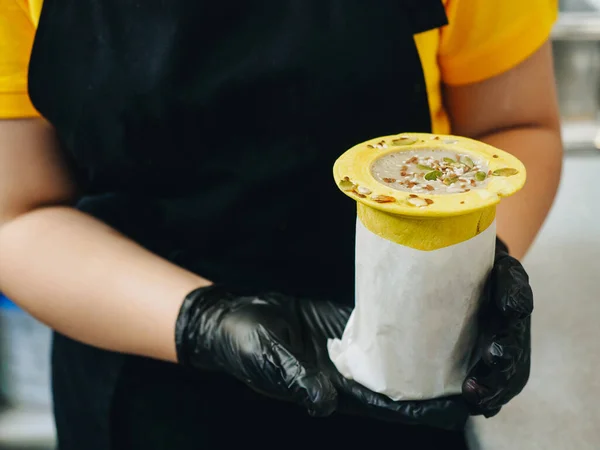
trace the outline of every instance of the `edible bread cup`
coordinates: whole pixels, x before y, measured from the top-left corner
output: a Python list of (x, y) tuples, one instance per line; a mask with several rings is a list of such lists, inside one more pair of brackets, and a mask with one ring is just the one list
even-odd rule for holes
[(356, 253), (356, 290), (355, 307), (341, 339), (329, 340), (328, 347), (330, 357), (342, 375), (395, 400), (427, 399), (460, 393), (462, 384), (475, 356), (473, 352), (477, 335), (477, 313), (484, 285), (493, 264), (496, 233), (495, 220), (496, 206), (502, 198), (512, 195), (523, 187), (526, 177), (525, 166), (514, 156), (481, 142), (456, 136), (415, 133), (402, 134), (377, 138), (358, 144), (343, 154), (334, 164), (334, 177), (341, 191), (357, 202)]

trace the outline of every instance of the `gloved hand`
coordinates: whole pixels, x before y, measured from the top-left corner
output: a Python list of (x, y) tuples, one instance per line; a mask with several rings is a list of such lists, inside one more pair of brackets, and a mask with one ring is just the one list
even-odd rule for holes
[(471, 414), (482, 414), (486, 417), (492, 417), (500, 411), (501, 407), (522, 391), (529, 379), (531, 350), (530, 343), (531, 314), (533, 310), (533, 295), (527, 274), (519, 261), (509, 255), (507, 247), (498, 238), (496, 249), (495, 263), (486, 287), (485, 299), (480, 312), (480, 327), (482, 331), (479, 347), (480, 359), (469, 374), (463, 385), (463, 395), (471, 407)]
[(246, 296), (233, 293), (221, 287), (211, 287), (199, 289), (189, 294), (183, 303), (176, 327), (176, 344), (180, 363), (204, 370), (221, 370), (239, 379), (258, 392), (277, 399), (294, 402), (306, 408), (312, 416), (326, 416), (336, 411), (395, 422), (428, 425), (445, 428), (462, 428), (468, 416), (465, 402), (461, 397), (420, 402), (395, 402), (343, 377), (330, 360), (326, 346), (328, 338), (341, 337), (351, 312), (352, 308), (329, 302), (298, 299), (276, 294)]
[(203, 370), (218, 370), (228, 373), (258, 392), (276, 399), (294, 402), (305, 407), (312, 416), (327, 416), (335, 411), (337, 404), (337, 391), (327, 376), (320, 371), (312, 357), (313, 351), (306, 345), (305, 334), (298, 310), (298, 301), (278, 294), (252, 295), (242, 295), (218, 286), (209, 286), (192, 291), (183, 302), (176, 325), (176, 343), (178, 360), (181, 364)]

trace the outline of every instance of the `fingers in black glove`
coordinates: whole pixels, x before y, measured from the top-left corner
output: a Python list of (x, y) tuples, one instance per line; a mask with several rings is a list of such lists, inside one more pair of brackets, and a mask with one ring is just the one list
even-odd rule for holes
[(490, 278), (492, 293), (491, 297), (496, 307), (507, 319), (522, 320), (532, 315), (534, 306), (533, 303), (533, 293), (529, 282), (529, 278), (523, 266), (519, 261), (505, 253), (500, 253), (496, 258), (493, 270)]
[(326, 416), (333, 413), (337, 404), (337, 391), (331, 382), (310, 359), (303, 342), (301, 326), (297, 316), (296, 300), (274, 294), (267, 294), (256, 296), (239, 296), (218, 286), (199, 289), (188, 295), (181, 309), (176, 328), (176, 342), (180, 363), (204, 370), (221, 370), (235, 377), (262, 394), (281, 400), (291, 401), (304, 406), (312, 416)]
[(340, 375), (331, 378), (339, 393), (339, 403), (338, 410), (347, 414), (367, 416), (373, 419), (410, 425), (421, 425), (450, 430), (463, 430), (469, 415), (469, 409), (464, 399), (460, 395), (429, 400), (417, 401), (395, 401), (386, 396), (374, 392), (351, 380), (345, 379)]
[(496, 262), (487, 285), (486, 303), (482, 306), (482, 315), (480, 323), (482, 330), (482, 337), (480, 350), (481, 359), (470, 372), (463, 386), (463, 395), (470, 405), (473, 414), (482, 414), (487, 417), (491, 417), (499, 412), (501, 407), (522, 391), (528, 380), (530, 371), (530, 316), (533, 310), (533, 296), (528, 277), (522, 265), (502, 250), (497, 256)]

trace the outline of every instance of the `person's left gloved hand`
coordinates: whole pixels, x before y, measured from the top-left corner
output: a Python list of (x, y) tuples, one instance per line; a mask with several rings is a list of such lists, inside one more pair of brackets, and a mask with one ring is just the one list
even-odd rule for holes
[(471, 408), (471, 413), (477, 415), (482, 414), (486, 417), (491, 417), (497, 414), (503, 406), (522, 391), (529, 379), (531, 346), (530, 340), (531, 316), (533, 309), (533, 296), (528, 276), (520, 262), (509, 255), (506, 247), (498, 238), (497, 242), (495, 263), (486, 287), (486, 293), (481, 309), (479, 354), (480, 359), (468, 375), (463, 385), (463, 395)]

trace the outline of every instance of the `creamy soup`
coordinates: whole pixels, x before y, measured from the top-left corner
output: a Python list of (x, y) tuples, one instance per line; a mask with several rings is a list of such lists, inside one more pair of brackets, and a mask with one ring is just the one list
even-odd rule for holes
[(483, 160), (470, 155), (443, 150), (421, 150), (387, 154), (374, 162), (371, 168), (372, 174), (379, 182), (397, 190), (418, 193), (442, 194), (461, 193), (484, 187), (490, 175), (488, 167)]

